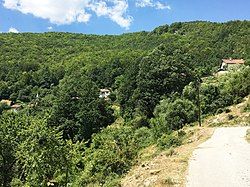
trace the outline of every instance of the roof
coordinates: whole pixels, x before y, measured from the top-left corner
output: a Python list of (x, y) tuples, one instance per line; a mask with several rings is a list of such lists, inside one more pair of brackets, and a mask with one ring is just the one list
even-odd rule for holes
[(106, 89), (100, 89), (100, 92), (110, 92), (110, 90)]
[(246, 62), (242, 59), (222, 59), (223, 62), (227, 64), (243, 64)]
[(19, 108), (23, 106), (19, 104), (14, 104), (16, 105), (12, 105), (11, 108)]

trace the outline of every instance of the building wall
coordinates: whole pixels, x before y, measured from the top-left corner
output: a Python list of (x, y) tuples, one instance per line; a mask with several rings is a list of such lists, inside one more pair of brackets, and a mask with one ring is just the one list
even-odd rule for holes
[(228, 64), (228, 66), (227, 70), (234, 70), (238, 69), (243, 65), (241, 64)]

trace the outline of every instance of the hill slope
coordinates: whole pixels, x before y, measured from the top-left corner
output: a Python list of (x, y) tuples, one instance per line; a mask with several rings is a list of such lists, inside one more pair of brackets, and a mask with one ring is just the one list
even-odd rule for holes
[[(186, 142), (190, 138), (200, 137), (203, 133), (202, 129), (191, 129), (186, 132), (182, 128), (197, 121), (199, 108), (203, 117), (229, 111), (228, 106), (239, 103), (250, 91), (250, 66), (242, 66), (239, 71), (233, 71), (220, 77), (201, 78), (210, 75), (217, 70), (222, 58), (244, 58), (249, 64), (249, 35), (250, 21), (233, 21), (226, 23), (194, 22), (180, 23), (158, 27), (154, 31), (134, 33), (117, 36), (103, 36), (63, 33), (45, 33), (41, 34), (23, 33), (18, 34), (10, 33), (0, 33), (0, 40), (0, 150), (0, 186), (45, 186), (52, 183), (58, 186), (119, 186), (121, 177), (135, 164), (141, 151), (150, 146), (155, 145), (160, 149), (166, 149), (170, 156), (173, 152), (173, 147), (177, 147)], [(107, 99), (100, 98), (100, 88), (107, 88), (112, 92)]]

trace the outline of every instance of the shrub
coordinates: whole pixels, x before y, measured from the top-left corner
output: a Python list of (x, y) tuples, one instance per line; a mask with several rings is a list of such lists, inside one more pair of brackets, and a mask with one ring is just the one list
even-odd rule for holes
[(4, 110), (6, 110), (10, 109), (10, 106), (7, 105), (3, 103), (0, 103), (0, 116)]
[(172, 147), (180, 146), (182, 141), (181, 140), (175, 133), (171, 133), (173, 134), (166, 134), (162, 135), (162, 137), (158, 139), (157, 144), (161, 149), (168, 149)]
[(151, 142), (152, 137), (150, 129), (144, 127), (136, 130), (132, 127), (128, 126), (118, 127), (120, 128), (109, 127), (92, 137), (92, 142), (89, 148), (86, 150), (84, 160), (84, 171), (80, 175), (75, 182), (75, 186), (87, 186), (87, 184), (96, 184), (96, 186), (111, 186), (118, 183), (120, 176), (127, 172), (134, 163), (136, 157), (140, 149), (141, 149), (149, 145), (152, 141)]
[(186, 99), (177, 99), (173, 102), (168, 99), (163, 99), (160, 103), (155, 109), (155, 118), (151, 119), (151, 126), (155, 135), (159, 137), (161, 135), (164, 133), (169, 132), (173, 130), (177, 130), (180, 129), (186, 124), (193, 122), (197, 119), (197, 110), (194, 104), (190, 101)]
[(229, 114), (228, 114), (227, 118), (229, 119), (227, 120), (231, 120), (235, 118), (233, 115)]
[(220, 114), (224, 112), (224, 109), (223, 108), (219, 108), (216, 112), (216, 114)]
[(243, 109), (244, 112), (249, 112), (250, 110), (250, 98), (248, 98), (247, 103)]
[(153, 137), (152, 130), (146, 127), (142, 127), (142, 128), (137, 129), (134, 134), (134, 138), (137, 144), (142, 148), (144, 148), (148, 146), (154, 142)]
[(225, 110), (226, 114), (227, 113), (231, 112), (231, 109), (227, 108)]

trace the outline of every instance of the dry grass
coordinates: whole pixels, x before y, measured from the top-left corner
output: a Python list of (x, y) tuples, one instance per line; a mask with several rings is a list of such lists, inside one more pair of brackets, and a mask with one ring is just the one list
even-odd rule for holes
[[(140, 154), (138, 164), (131, 169), (127, 175), (123, 178), (121, 183), (123, 187), (161, 187), (166, 186), (177, 187), (181, 187), (185, 186), (187, 170), (188, 168), (188, 162), (193, 152), (198, 145), (207, 140), (212, 135), (213, 131), (213, 127), (224, 126), (246, 126), (250, 124), (250, 112), (246, 110), (249, 106), (250, 100), (250, 96), (247, 96), (242, 103), (229, 107), (229, 112), (220, 114), (214, 116), (210, 116), (203, 120), (203, 127), (189, 127), (183, 128), (187, 135), (187, 137), (181, 146), (176, 148), (172, 148), (162, 152), (159, 151), (156, 146), (151, 146), (143, 150)], [(250, 143), (250, 129), (248, 129), (246, 137)]]
[(246, 135), (246, 139), (250, 144), (250, 129), (248, 129)]
[(250, 94), (248, 97), (244, 98), (243, 102), (236, 105), (234, 105), (228, 108), (231, 111), (227, 113), (225, 112), (224, 112), (220, 114), (212, 116), (210, 116), (204, 120), (203, 124), (206, 126), (216, 127), (221, 126), (246, 126), (250, 125), (250, 112), (246, 110), (246, 109), (250, 102)]
[(211, 136), (213, 132), (213, 128), (201, 127), (188, 127), (184, 129), (187, 137), (183, 145), (179, 147), (170, 149), (159, 153), (156, 147), (154, 146), (149, 147), (142, 152), (139, 159), (140, 161), (137, 166), (134, 166), (130, 171), (125, 178), (122, 179), (122, 187), (145, 187), (150, 186), (154, 187), (173, 186), (185, 186), (186, 175), (188, 164), (189, 159), (191, 156), (193, 151), (198, 145), (206, 140)]

